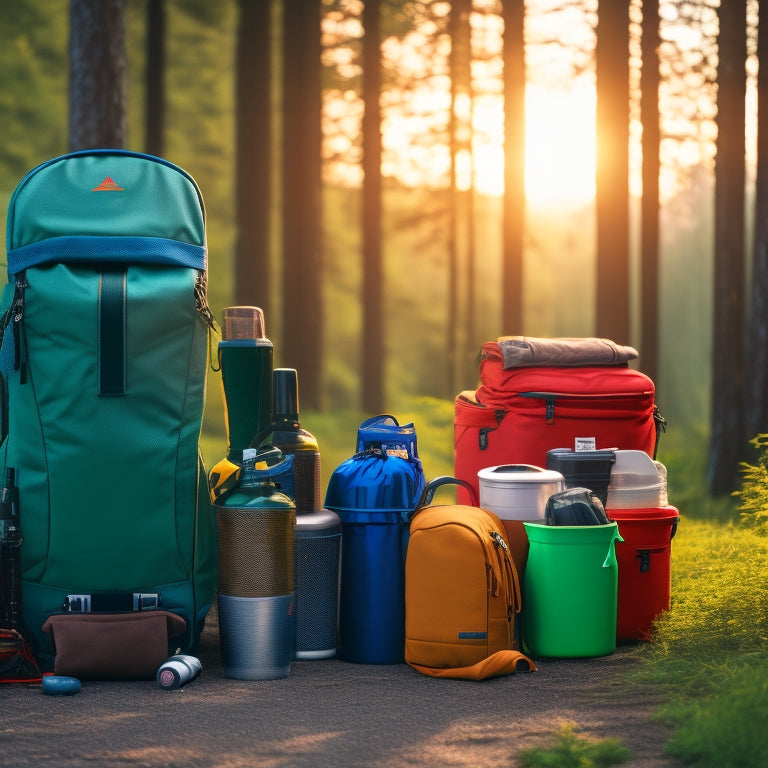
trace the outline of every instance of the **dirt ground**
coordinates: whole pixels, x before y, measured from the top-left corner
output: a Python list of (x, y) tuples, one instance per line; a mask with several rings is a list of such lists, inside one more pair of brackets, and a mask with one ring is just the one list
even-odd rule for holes
[(84, 682), (80, 693), (73, 696), (46, 696), (39, 686), (1, 686), (0, 752), (4, 765), (67, 768), (182, 767), (229, 768), (404, 768), (408, 766), (514, 768), (519, 749), (540, 743), (564, 722), (575, 724), (578, 733), (592, 738), (619, 738), (634, 754), (626, 768), (672, 768), (679, 764), (663, 755), (669, 732), (665, 724), (650, 719), (657, 702), (652, 691), (626, 684), (624, 677), (637, 661), (632, 646), (621, 646), (610, 656), (587, 659), (537, 659), (538, 670), (480, 682), (430, 679), (404, 664), (384, 665), (353, 664), (335, 659), (293, 662), (288, 677), (267, 681), (239, 681), (224, 677), (220, 659), (216, 609), (212, 609), (198, 653), (204, 667), (201, 676), (181, 690), (165, 691), (154, 682)]

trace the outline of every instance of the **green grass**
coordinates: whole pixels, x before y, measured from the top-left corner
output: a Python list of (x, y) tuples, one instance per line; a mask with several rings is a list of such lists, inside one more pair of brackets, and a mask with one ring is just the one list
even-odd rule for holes
[(676, 725), (676, 732), (667, 747), (668, 753), (686, 763), (701, 768), (746, 768), (766, 765), (766, 757), (768, 746), (768, 704), (766, 686), (766, 655), (762, 652), (751, 659), (740, 657), (723, 659), (722, 664), (712, 663), (701, 670), (708, 679), (697, 686), (698, 692), (678, 696), (659, 712), (659, 717)]
[(658, 686), (667, 702), (656, 716), (675, 727), (667, 752), (685, 763), (702, 768), (742, 768), (767, 765), (768, 745), (768, 544), (765, 515), (768, 504), (768, 490), (764, 469), (757, 467), (744, 472), (744, 486), (739, 496), (714, 500), (706, 496), (703, 470), (706, 441), (682, 435), (667, 440), (666, 461), (670, 479), (670, 501), (680, 508), (681, 520), (672, 548), (672, 609), (656, 623), (654, 641), (637, 650), (644, 663), (633, 684)]
[(528, 748), (521, 751), (517, 758), (520, 768), (606, 768), (626, 762), (631, 756), (631, 751), (615, 739), (591, 740), (577, 734), (574, 724), (563, 724), (547, 743), (541, 746)]

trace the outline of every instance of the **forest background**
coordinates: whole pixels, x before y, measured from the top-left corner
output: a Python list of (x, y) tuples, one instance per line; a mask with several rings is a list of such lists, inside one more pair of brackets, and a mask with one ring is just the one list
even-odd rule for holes
[[(758, 129), (758, 3), (676, 2), (565, 0), (363, 3), (356, 0), (203, 3), (199, 0), (136, 0), (101, 4), (125, 13), (125, 111), (122, 147), (161, 154), (193, 174), (203, 191), (208, 215), (211, 305), (218, 318), (230, 303), (263, 306), (277, 365), (298, 368), (303, 407), (327, 414), (344, 409), (398, 412), (418, 397), (446, 399), (476, 386), (480, 344), (501, 335), (560, 336), (605, 335), (640, 349), (639, 367), (653, 376), (663, 415), (694, 441), (711, 436), (709, 481), (716, 494), (732, 490), (750, 438), (768, 429), (761, 394), (751, 395), (746, 382), (765, 382), (766, 324), (760, 273), (766, 249), (761, 231)], [(0, 23), (0, 226), (12, 189), (36, 163), (74, 149), (69, 4), (60, 0), (4, 1)], [(222, 416), (215, 390), (209, 398), (208, 428), (219, 435)], [(523, 102), (506, 79), (514, 61), (526, 80)], [(372, 114), (379, 139), (378, 180), (370, 171)], [(152, 59), (160, 19), (162, 64)], [(616, 155), (606, 154), (615, 136), (627, 138)], [(649, 161), (657, 160), (655, 184), (646, 176)], [(618, 118), (599, 106), (618, 101)], [(372, 60), (364, 42), (378, 40)], [(657, 110), (647, 112), (650, 88)], [(370, 218), (372, 198), (380, 216)]]
[[(766, 703), (768, 438), (748, 443), (768, 429), (768, 147), (758, 117), (768, 111), (766, 68), (759, 69), (760, 53), (768, 49), (757, 0), (610, 0), (456, 0), (449, 2), (318, 0), (0, 0), (0, 227), (12, 190), (30, 168), (74, 148), (116, 146), (163, 155), (192, 173), (204, 193), (208, 216), (211, 304), (218, 319), (231, 303), (264, 306), (276, 364), (299, 369), (303, 422), (319, 436), (325, 476), (354, 450), (355, 429), (364, 415), (385, 410), (415, 422), (428, 476), (451, 472), (453, 396), (477, 385), (480, 343), (504, 334), (551, 336), (605, 335), (640, 349), (638, 367), (652, 375), (669, 428), (659, 448), (682, 521), (673, 545), (673, 608), (656, 623), (654, 641), (637, 648), (646, 661), (635, 682), (665, 688), (668, 704), (659, 717), (676, 728), (670, 751), (689, 764), (717, 768), (765, 764), (768, 713)], [(208, 465), (223, 454), (226, 442), (217, 373), (211, 372), (203, 445)], [(123, 89), (73, 83), (89, 54), (91, 74), (111, 75)], [(746, 479), (740, 498), (728, 494), (742, 479)], [(756, 461), (744, 471), (740, 457)]]

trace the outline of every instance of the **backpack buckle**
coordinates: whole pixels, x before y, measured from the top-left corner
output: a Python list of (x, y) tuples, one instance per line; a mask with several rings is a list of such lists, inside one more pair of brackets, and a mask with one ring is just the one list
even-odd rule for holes
[(162, 603), (160, 593), (97, 593), (95, 594), (73, 594), (67, 595), (62, 604), (62, 612), (69, 613), (109, 612), (122, 611), (145, 611), (159, 608)]

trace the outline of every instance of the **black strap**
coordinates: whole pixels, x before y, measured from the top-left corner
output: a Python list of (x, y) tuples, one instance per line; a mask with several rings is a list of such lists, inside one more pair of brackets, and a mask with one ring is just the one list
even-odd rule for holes
[(91, 594), (71, 594), (66, 596), (61, 607), (63, 612), (72, 613), (111, 612), (130, 612), (152, 610), (160, 608), (162, 604), (160, 593), (100, 592)]
[(98, 346), (99, 368), (99, 382), (98, 395), (103, 396), (125, 396), (126, 384), (126, 274), (124, 270), (102, 270), (99, 291), (99, 335)]

